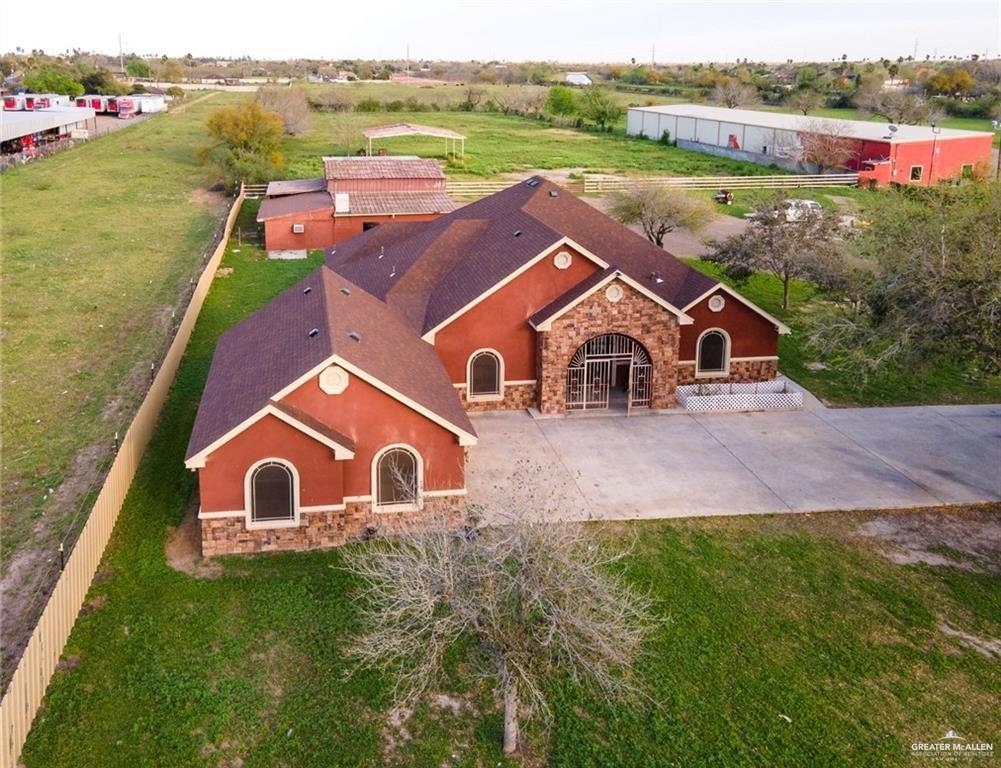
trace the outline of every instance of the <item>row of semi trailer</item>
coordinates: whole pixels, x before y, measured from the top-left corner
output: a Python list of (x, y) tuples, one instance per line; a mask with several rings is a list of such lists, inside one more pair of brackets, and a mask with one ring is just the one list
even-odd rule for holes
[(75, 97), (57, 94), (12, 94), (3, 96), (3, 110), (8, 111), (28, 111), (73, 106), (93, 109), (97, 114), (115, 115), (120, 118), (129, 118), (141, 113), (152, 113), (166, 111), (166, 96), (159, 94), (136, 94), (125, 96), (86, 95)]

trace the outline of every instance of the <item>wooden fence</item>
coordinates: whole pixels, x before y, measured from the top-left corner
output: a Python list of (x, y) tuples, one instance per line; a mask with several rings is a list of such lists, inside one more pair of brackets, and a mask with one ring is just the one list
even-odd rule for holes
[(245, 199), (258, 199), (265, 196), (268, 185), (267, 183), (263, 183), (259, 184), (242, 184), (241, 187)]
[(481, 197), (489, 195), (505, 189), (512, 186), (517, 183), (517, 180), (490, 181), (458, 181), (446, 180), (446, 192), (450, 195), (457, 197)]
[(242, 191), (230, 210), (221, 239), (207, 263), (196, 285), (187, 308), (157, 373), (121, 444), (88, 519), (71, 553), (23, 653), (0, 705), (0, 768), (14, 768), (31, 726), (101, 559), (134, 476), (162, 409), (194, 326), (225, 249), (243, 199)]
[(838, 174), (735, 176), (667, 177), (655, 177), (628, 179), (597, 177), (585, 177), (583, 184), (583, 191), (590, 194), (614, 191), (636, 186), (654, 186), (675, 187), (687, 189), (773, 189), (840, 186), (857, 186), (859, 174), (851, 173)]

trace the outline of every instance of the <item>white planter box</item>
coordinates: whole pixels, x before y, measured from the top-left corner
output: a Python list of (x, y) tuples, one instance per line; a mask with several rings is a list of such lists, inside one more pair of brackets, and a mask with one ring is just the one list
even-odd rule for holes
[(714, 411), (751, 411), (801, 408), (803, 404), (803, 392), (793, 389), (786, 379), (776, 379), (766, 382), (743, 384), (699, 384), (678, 386), (677, 395), (679, 405), (687, 410), (699, 412)]

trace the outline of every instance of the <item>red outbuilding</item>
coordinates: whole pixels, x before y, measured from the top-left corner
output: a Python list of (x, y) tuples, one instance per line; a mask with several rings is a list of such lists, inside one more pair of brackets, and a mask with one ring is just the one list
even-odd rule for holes
[(774, 165), (798, 172), (814, 172), (820, 170), (811, 158), (810, 145), (816, 147), (818, 140), (843, 146), (836, 152), (841, 170), (858, 171), (860, 184), (884, 185), (890, 183), (927, 185), (943, 180), (953, 180), (975, 175), (978, 167), (989, 163), (993, 138), (991, 133), (944, 128), (937, 125), (891, 124), (879, 121), (849, 120), (692, 104), (675, 104), (629, 108), (627, 116), (627, 134), (657, 140), (666, 135), (680, 147), (769, 166)]
[(329, 250), (324, 265), (220, 338), (187, 452), (186, 465), (199, 473), (203, 554), (331, 546), (378, 529), (392, 529), (431, 513), (459, 516), (464, 506), (466, 452), (478, 440), (466, 411), (530, 408), (547, 415), (594, 409), (645, 411), (674, 408), (679, 383), (767, 381), (777, 375), (778, 335), (789, 329), (732, 289), (694, 269), (556, 185), (536, 177), (429, 222), (387, 222)]
[(438, 161), (410, 156), (378, 157), (324, 157), (324, 178), (271, 182), (256, 219), (264, 225), (266, 250), (283, 251), (328, 248), (382, 223), (392, 221), (426, 221), (453, 210), (455, 206), (445, 192), (445, 178)]

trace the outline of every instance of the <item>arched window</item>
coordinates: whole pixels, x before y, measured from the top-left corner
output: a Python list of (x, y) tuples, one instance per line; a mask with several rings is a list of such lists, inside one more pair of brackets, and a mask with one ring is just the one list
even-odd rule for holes
[(469, 398), (496, 396), (501, 395), (503, 376), (503, 367), (502, 360), (499, 354), (490, 350), (481, 350), (472, 355), (469, 362), (468, 377), (468, 394)]
[(729, 339), (723, 331), (716, 329), (712, 329), (703, 333), (698, 342), (697, 357), (697, 374), (724, 374), (728, 372), (729, 354)]
[(295, 480), (292, 469), (286, 464), (276, 461), (268, 461), (258, 466), (253, 472), (250, 483), (251, 499), (251, 522), (265, 522), (290, 521), (295, 519)]
[(403, 446), (394, 446), (387, 449), (376, 459), (375, 476), (375, 491), (376, 505), (380, 507), (390, 507), (398, 505), (414, 505), (418, 503), (421, 483), (421, 461), (415, 451)]

